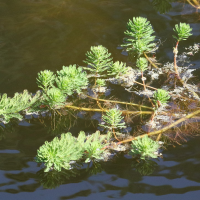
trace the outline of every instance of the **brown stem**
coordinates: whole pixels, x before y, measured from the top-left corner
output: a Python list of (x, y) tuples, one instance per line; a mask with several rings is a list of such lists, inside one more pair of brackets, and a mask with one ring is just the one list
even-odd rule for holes
[[(150, 88), (154, 90), (158, 90), (159, 89), (146, 85), (145, 86)], [(138, 84), (143, 86), (143, 84), (136, 81), (132, 81)]]
[[(198, 9), (200, 8), (200, 3), (197, 0), (193, 0), (194, 4), (190, 0), (187, 0), (189, 4)], [(194, 5), (195, 4), (195, 5)]]
[(112, 128), (112, 131), (115, 138), (119, 143), (121, 141), (117, 138), (114, 128)]
[(153, 67), (158, 68), (149, 58), (146, 54), (146, 53), (143, 52), (143, 53), (146, 58), (151, 64)]
[(138, 104), (130, 103), (117, 101), (111, 100), (99, 99), (86, 95), (87, 97), (93, 99), (97, 101), (98, 99), (98, 101), (102, 101), (106, 102), (107, 101), (113, 103), (123, 104), (127, 105), (136, 106), (143, 108), (149, 109), (153, 110), (153, 108), (147, 106), (143, 106)]
[[(102, 109), (104, 110), (92, 108), (78, 107), (70, 105), (65, 105), (66, 108), (69, 108), (77, 110), (87, 111), (100, 112), (105, 112), (110, 110), (107, 109)], [(151, 114), (154, 112), (152, 111), (133, 111), (123, 110), (119, 110), (123, 113), (121, 114), (142, 114), (140, 115), (145, 114)]]
[(189, 114), (186, 116), (180, 119), (168, 126), (167, 126), (160, 130), (148, 133), (149, 134), (145, 134), (135, 137), (134, 137), (130, 139), (119, 142), (118, 144), (129, 142), (133, 140), (138, 140), (136, 139), (142, 138), (146, 135), (150, 136), (154, 135), (161, 134), (173, 127), (186, 120), (187, 119), (191, 118), (196, 115), (200, 113), (200, 110), (198, 110), (194, 112)]
[(145, 92), (146, 90), (145, 82), (143, 78), (144, 78), (143, 75), (143, 71), (141, 71), (141, 72), (142, 79), (144, 88)]
[(178, 52), (178, 47), (179, 41), (177, 41), (176, 46), (174, 49), (173, 54), (174, 52), (174, 66), (175, 72), (177, 75), (180, 80), (179, 72), (178, 71), (177, 64), (176, 60)]

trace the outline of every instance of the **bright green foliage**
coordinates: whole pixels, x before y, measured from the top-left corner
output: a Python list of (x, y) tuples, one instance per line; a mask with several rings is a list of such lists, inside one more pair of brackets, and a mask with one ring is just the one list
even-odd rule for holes
[(46, 141), (44, 145), (41, 146), (37, 152), (36, 161), (40, 163), (43, 162), (45, 163), (46, 169), (45, 167), (45, 172), (47, 172), (52, 169), (54, 169), (61, 172), (61, 168), (70, 169), (71, 165), (70, 166), (70, 161), (75, 161), (79, 160), (82, 156), (83, 152), (82, 149), (79, 144), (76, 140), (71, 134), (72, 133), (65, 133), (67, 134), (62, 134), (60, 139), (57, 137), (54, 138), (53, 141), (49, 142)]
[(142, 160), (143, 159), (144, 159), (148, 157), (155, 158), (157, 158), (157, 154), (153, 153), (156, 152), (159, 148), (160, 147), (158, 143), (158, 142), (153, 140), (146, 135), (142, 138), (140, 138), (136, 140), (133, 140), (131, 145), (132, 149), (131, 150), (130, 155), (140, 155)]
[(49, 89), (48, 89), (45, 95), (44, 93), (43, 96), (45, 100), (45, 104), (49, 105), (52, 108), (57, 105), (63, 105), (63, 104), (66, 100), (66, 95), (64, 94), (63, 93), (60, 89), (54, 87)]
[(148, 69), (148, 63), (146, 58), (143, 58), (141, 57), (137, 59), (136, 66), (143, 72)]
[(106, 81), (103, 79), (97, 79), (96, 81), (96, 85), (100, 87), (102, 87), (106, 85)]
[(126, 51), (136, 51), (139, 55), (143, 53), (144, 52), (153, 52), (156, 45), (153, 42), (155, 38), (156, 37), (151, 35), (154, 33), (154, 32), (150, 23), (146, 18), (140, 17), (134, 17), (133, 20), (129, 20), (129, 21), (127, 24), (127, 29), (124, 33), (129, 37), (125, 39), (125, 44), (121, 45), (127, 47)]
[(79, 93), (80, 93), (82, 88), (86, 87), (88, 84), (88, 80), (86, 72), (85, 73), (81, 67), (76, 68), (76, 65), (70, 65), (69, 67), (63, 66), (63, 69), (59, 71), (57, 71), (58, 76), (56, 79), (56, 83), (58, 88), (64, 93), (68, 95), (72, 95), (75, 91)]
[(52, 87), (55, 80), (55, 75), (49, 70), (45, 70), (40, 72), (39, 71), (37, 81), (38, 87), (39, 87), (46, 91), (49, 87)]
[(84, 132), (82, 131), (81, 131), (77, 139), (78, 143), (79, 142), (83, 149), (85, 153), (84, 156), (86, 158), (85, 162), (91, 162), (89, 161), (93, 159), (97, 160), (101, 160), (102, 159), (102, 155), (104, 151), (104, 149), (103, 148), (107, 145), (104, 142), (106, 136), (101, 136), (99, 131), (98, 131), (95, 133), (94, 133), (88, 137), (86, 137)]
[(105, 115), (103, 115), (102, 118), (104, 122), (106, 122), (107, 125), (100, 125), (102, 126), (109, 129), (123, 128), (127, 127), (125, 126), (125, 122), (121, 122), (123, 119), (124, 118), (120, 115), (122, 114), (119, 110), (115, 108), (116, 109), (111, 109), (105, 113), (107, 114)]
[(158, 107), (158, 101), (159, 103), (160, 104), (166, 104), (170, 98), (170, 96), (167, 91), (162, 89), (159, 89), (155, 91), (153, 95), (154, 101), (157, 105)]
[(110, 66), (109, 70), (108, 71), (108, 75), (112, 75), (116, 76), (117, 79), (120, 75), (123, 75), (127, 73), (128, 69), (126, 66), (126, 63), (121, 62), (121, 63), (118, 61), (116, 62), (111, 65)]
[(190, 25), (185, 23), (181, 23), (179, 24), (180, 25), (176, 24), (174, 29), (173, 29), (177, 35), (175, 36), (174, 34), (173, 37), (179, 41), (186, 40), (188, 37), (192, 35), (191, 30), (192, 32), (192, 28), (190, 28)]
[(88, 51), (86, 54), (87, 57), (85, 63), (86, 63), (92, 67), (84, 67), (84, 69), (88, 70), (93, 73), (91, 74), (98, 75), (102, 73), (109, 68), (109, 67), (112, 63), (111, 53), (108, 53), (108, 49), (100, 45), (98, 46), (93, 46), (91, 47), (91, 51)]
[(15, 93), (14, 97), (13, 98), (7, 97), (7, 94), (2, 94), (4, 95), (0, 96), (0, 114), (1, 118), (0, 120), (4, 122), (4, 123), (8, 123), (12, 117), (16, 118), (20, 120), (22, 120), (23, 117), (22, 116), (19, 112), (20, 112), (28, 108), (34, 104), (38, 99), (40, 95), (40, 92), (37, 92), (35, 96), (32, 96), (32, 94), (29, 94), (27, 90), (24, 90), (23, 93)]

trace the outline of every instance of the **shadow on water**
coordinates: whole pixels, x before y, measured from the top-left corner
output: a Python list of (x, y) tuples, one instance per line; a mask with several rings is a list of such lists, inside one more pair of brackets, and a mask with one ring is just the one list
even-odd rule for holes
[[(181, 22), (191, 23), (194, 35), (184, 44), (189, 45), (200, 41), (200, 19), (199, 10), (192, 6), (186, 1), (160, 0), (77, 0), (20, 0), (16, 1), (0, 0), (0, 67), (1, 93), (5, 92), (10, 95), (25, 88), (34, 93), (38, 88), (35, 83), (36, 74), (41, 70), (48, 69), (54, 71), (58, 70), (64, 65), (74, 64), (83, 65), (85, 54), (91, 46), (100, 44), (107, 47), (115, 60), (127, 61), (127, 56), (122, 55), (117, 47), (122, 43), (127, 21), (133, 17), (140, 16), (147, 17), (163, 44), (155, 56), (162, 63), (173, 59), (172, 49), (174, 42), (171, 36), (174, 24)], [(45, 174), (43, 168), (33, 161), (38, 149), (46, 141), (50, 141), (57, 135), (69, 131), (76, 135), (81, 129), (88, 133), (94, 132), (99, 116), (80, 113), (64, 113), (65, 117), (56, 116), (53, 120), (51, 115), (45, 118), (40, 117), (29, 119), (19, 123), (14, 121), (0, 128), (0, 195), (1, 199), (57, 199), (108, 199), (112, 198), (121, 199), (186, 199), (199, 199), (200, 191), (200, 138), (191, 139), (188, 143), (175, 147), (169, 146), (163, 152), (163, 159), (143, 161), (134, 160), (120, 153), (110, 162), (85, 164), (79, 168), (75, 168), (70, 171), (64, 170), (60, 172), (51, 171)], [(192, 63), (197, 69), (200, 62), (199, 57), (194, 57)], [(116, 94), (120, 98), (130, 98), (123, 94)], [(94, 120), (89, 120), (91, 116)]]

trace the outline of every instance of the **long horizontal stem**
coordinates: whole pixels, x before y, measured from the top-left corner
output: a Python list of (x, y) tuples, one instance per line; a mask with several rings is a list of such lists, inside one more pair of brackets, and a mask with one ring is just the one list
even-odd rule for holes
[(133, 140), (138, 140), (136, 139), (142, 138), (146, 135), (150, 136), (154, 135), (161, 134), (173, 127), (186, 120), (187, 119), (191, 118), (196, 115), (200, 113), (200, 110), (198, 110), (194, 112), (190, 114), (189, 114), (186, 116), (180, 119), (173, 123), (168, 126), (167, 126), (160, 130), (148, 133), (149, 134), (145, 134), (135, 137), (134, 137), (130, 139), (119, 142), (118, 144), (129, 142)]
[(99, 99), (86, 95), (87, 97), (97, 101), (102, 101), (106, 102), (107, 101), (108, 102), (122, 104), (134, 106), (137, 106), (143, 108), (154, 110), (153, 108), (147, 106), (143, 106), (138, 104), (131, 103), (118, 101), (110, 100), (103, 99)]
[[(87, 111), (100, 112), (105, 112), (110, 110), (107, 109), (102, 109), (104, 110), (93, 108), (78, 107), (70, 105), (65, 105), (66, 108), (69, 108), (77, 110)], [(133, 111), (123, 110), (119, 110), (123, 113), (121, 114), (151, 114), (154, 112), (152, 111)]]

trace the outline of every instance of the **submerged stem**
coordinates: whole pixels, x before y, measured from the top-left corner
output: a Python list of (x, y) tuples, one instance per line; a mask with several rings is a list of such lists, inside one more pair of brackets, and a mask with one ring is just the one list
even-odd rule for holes
[(130, 139), (119, 142), (118, 144), (129, 142), (133, 140), (138, 140), (136, 139), (142, 138), (146, 135), (150, 136), (154, 135), (161, 134), (173, 127), (186, 120), (187, 119), (191, 118), (196, 115), (200, 113), (200, 110), (198, 110), (194, 112), (189, 114), (186, 116), (180, 119), (168, 126), (167, 126), (160, 130), (148, 133), (149, 134), (145, 134), (135, 137), (134, 137)]
[(137, 106), (141, 108), (147, 108), (145, 109), (155, 110), (152, 108), (147, 106), (143, 106), (138, 104), (133, 103), (123, 102), (112, 100), (99, 99), (86, 95), (87, 97), (97, 101), (102, 101), (106, 102), (107, 101), (112, 103), (125, 104), (126, 105)]
[[(110, 110), (107, 109), (102, 109), (104, 110), (93, 108), (78, 107), (70, 105), (65, 105), (66, 108), (69, 108), (77, 110), (87, 111), (100, 112), (105, 112)], [(119, 110), (123, 113), (121, 114), (142, 114), (140, 115), (145, 114), (151, 114), (154, 112), (152, 111), (133, 111), (123, 110)]]

